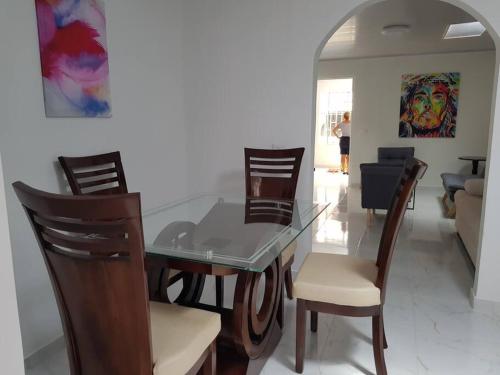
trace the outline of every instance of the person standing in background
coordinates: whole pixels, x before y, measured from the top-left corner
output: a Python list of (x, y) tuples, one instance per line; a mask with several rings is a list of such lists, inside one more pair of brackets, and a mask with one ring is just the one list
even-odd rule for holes
[(340, 146), (341, 162), (341, 171), (345, 174), (349, 174), (349, 162), (350, 142), (351, 130), (350, 113), (346, 111), (343, 115), (343, 121), (336, 125), (333, 130), (334, 134), (340, 139), (339, 146)]

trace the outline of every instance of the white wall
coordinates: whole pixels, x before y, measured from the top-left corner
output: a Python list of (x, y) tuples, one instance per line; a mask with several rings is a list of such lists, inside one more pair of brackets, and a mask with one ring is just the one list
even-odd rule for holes
[[(443, 172), (456, 172), (471, 173), (471, 163), (458, 160), (459, 155), (486, 155), (488, 143), (495, 60), (495, 51), (485, 52), (444, 54), (358, 59), (334, 60), (319, 61), (318, 70), (318, 79), (330, 79), (348, 76), (354, 77), (351, 153), (351, 184), (360, 184), (360, 163), (377, 161), (377, 147), (386, 146), (415, 146), (416, 156), (427, 162), (429, 166), (420, 186), (442, 186), (440, 175)], [(408, 138), (399, 138), (398, 133), (401, 87), (401, 75), (405, 73), (432, 73), (434, 72), (461, 72), (461, 78), (456, 132), (456, 138), (434, 138), (430, 139)]]
[[(186, 55), (186, 119), (189, 126), (190, 190), (218, 190), (232, 188), (243, 189), (242, 164), (244, 146), (268, 147), (274, 144), (284, 146), (307, 146), (299, 182), (298, 197), (312, 197), (312, 154), (313, 124), (315, 61), (319, 48), (329, 37), (334, 28), (338, 27), (362, 6), (373, 4), (372, 0), (316, 0), (312, 1), (294, 0), (192, 0), (186, 3), (184, 26), (184, 41), (189, 47)], [(484, 299), (500, 301), (500, 273), (495, 270), (500, 261), (494, 224), (500, 222), (500, 174), (494, 173), (488, 182), (485, 234), (482, 253), (487, 262), (480, 261), (476, 294)], [(496, 0), (449, 0), (454, 4), (459, 4), (494, 31), (494, 39), (498, 46), (500, 27), (500, 6)], [(491, 171), (500, 170), (500, 115), (495, 120), (492, 145), (489, 160)]]
[[(6, 374), (19, 375), (24, 373), (23, 356), (17, 304), (15, 290), (13, 266), (6, 206), (4, 185), (0, 183), (0, 299), (2, 302), (2, 310), (0, 322), (0, 330), (2, 333), (0, 336), (0, 361), (2, 373)], [(0, 158), (0, 182), (3, 178), (2, 163)]]
[(55, 162), (58, 155), (84, 155), (115, 150), (121, 151), (130, 191), (141, 191), (143, 208), (149, 208), (186, 195), (187, 180), (186, 131), (184, 127), (182, 45), (182, 0), (112, 0), (106, 1), (112, 108), (112, 119), (50, 119), (45, 117), (44, 111), (36, 26), (33, 1), (3, 1), (1, 12), (8, 15), (3, 22), (7, 33), (1, 35), (0, 79), (2, 92), (6, 93), (5, 101), (1, 102), (0, 147), (3, 158), (8, 211), (13, 250), (16, 284), (25, 357), (62, 334), (59, 316), (45, 267), (24, 213), (11, 188), (11, 183), (20, 180), (39, 188), (54, 192), (60, 191)]

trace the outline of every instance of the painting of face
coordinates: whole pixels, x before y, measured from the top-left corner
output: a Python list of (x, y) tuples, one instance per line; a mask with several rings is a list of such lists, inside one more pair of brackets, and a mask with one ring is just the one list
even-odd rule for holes
[(109, 86), (109, 77), (108, 58), (106, 42), (106, 24), (103, 3), (99, 0), (35, 0), (38, 28), (40, 53), (46, 113), (46, 117), (111, 117)]
[(399, 137), (454, 137), (455, 133), (460, 77), (460, 73), (441, 73), (437, 74), (430, 74), (414, 75), (408, 74), (403, 76), (400, 116), (399, 133)]

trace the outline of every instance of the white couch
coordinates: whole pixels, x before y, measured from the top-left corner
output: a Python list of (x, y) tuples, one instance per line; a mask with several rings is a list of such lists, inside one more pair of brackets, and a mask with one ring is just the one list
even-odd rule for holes
[(455, 194), (455, 203), (456, 209), (455, 224), (457, 230), (475, 267), (476, 265), (479, 239), (479, 235), (481, 215), (484, 184), (484, 179), (472, 179), (466, 181), (464, 185), (464, 190), (458, 190)]

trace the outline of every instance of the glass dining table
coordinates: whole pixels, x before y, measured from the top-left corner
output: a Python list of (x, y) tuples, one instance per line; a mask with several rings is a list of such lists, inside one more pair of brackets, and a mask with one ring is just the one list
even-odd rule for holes
[[(175, 302), (220, 313), (223, 327), (218, 342), (218, 374), (258, 373), (265, 363), (262, 359), (270, 355), (279, 341), (283, 330), (283, 274), (280, 254), (290, 245), (326, 210), (329, 204), (319, 204), (312, 201), (251, 198), (231, 195), (201, 195), (186, 200), (143, 212), (143, 225), (148, 273), (148, 281), (151, 299), (170, 303), (166, 289), (172, 281), (182, 280), (183, 288)], [(224, 276), (237, 275), (232, 309), (199, 303), (206, 275)], [(259, 294), (259, 283), (263, 276), (265, 285), (263, 295)]]

